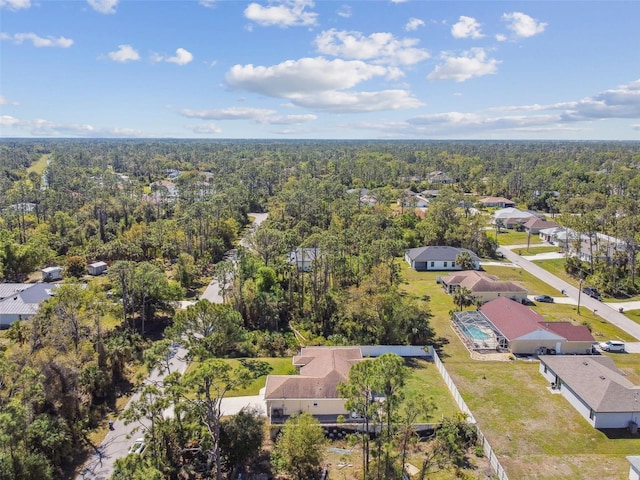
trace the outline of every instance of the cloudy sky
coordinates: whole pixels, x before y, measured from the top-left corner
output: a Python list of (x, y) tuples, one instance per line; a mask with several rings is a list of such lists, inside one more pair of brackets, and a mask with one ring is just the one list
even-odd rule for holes
[(0, 0), (0, 136), (5, 137), (110, 137), (362, 139), (533, 139), (640, 140), (640, 1), (483, 1), (367, 0), (351, 1), (276, 0), (269, 2), (209, 0)]

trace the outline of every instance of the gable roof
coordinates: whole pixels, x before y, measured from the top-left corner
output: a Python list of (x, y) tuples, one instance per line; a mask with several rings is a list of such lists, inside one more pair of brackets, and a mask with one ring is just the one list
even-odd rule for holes
[(442, 278), (442, 282), (448, 285), (458, 285), (469, 289), (472, 293), (477, 292), (522, 293), (526, 294), (527, 290), (517, 283), (509, 281), (499, 281), (498, 277), (486, 274), (488, 273), (469, 270), (471, 271), (464, 271), (453, 274), (446, 277)]
[(353, 364), (362, 360), (362, 354), (359, 348), (306, 347), (302, 349), (300, 354), (293, 358), (293, 364), (300, 367), (300, 375), (268, 375), (265, 390), (265, 399), (290, 398), (338, 398), (337, 387), (340, 382), (347, 381), (350, 368)]
[(22, 284), (11, 283), (9, 284), (0, 284), (0, 314), (9, 315), (26, 315), (30, 316), (36, 313), (40, 303), (53, 295), (53, 285), (46, 283)]
[(636, 396), (640, 395), (640, 386), (636, 386), (627, 379), (624, 373), (617, 368), (613, 360), (606, 356), (590, 356), (540, 356), (540, 361), (547, 365), (556, 375), (562, 379), (563, 383), (582, 399), (592, 409), (597, 412), (624, 412), (633, 411), (638, 408)]
[(447, 246), (428, 246), (424, 247), (419, 247), (406, 250), (406, 254), (411, 260), (420, 262), (429, 261), (455, 261), (458, 254), (464, 251), (470, 253), (471, 257), (474, 262), (478, 262), (480, 260), (473, 251), (467, 249)]
[(588, 328), (584, 325), (574, 325), (570, 322), (541, 322), (541, 324), (544, 328), (557, 334), (563, 337), (568, 341), (586, 341), (595, 342), (595, 340)]

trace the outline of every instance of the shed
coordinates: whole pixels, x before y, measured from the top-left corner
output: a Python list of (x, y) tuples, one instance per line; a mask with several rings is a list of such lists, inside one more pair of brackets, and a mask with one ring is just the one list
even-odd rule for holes
[(90, 275), (97, 276), (102, 274), (106, 272), (107, 270), (107, 265), (106, 263), (102, 261), (97, 261), (99, 262), (95, 262), (88, 265), (88, 270)]
[(56, 266), (48, 267), (41, 270), (42, 276), (42, 281), (45, 282), (60, 280), (62, 279), (62, 267)]

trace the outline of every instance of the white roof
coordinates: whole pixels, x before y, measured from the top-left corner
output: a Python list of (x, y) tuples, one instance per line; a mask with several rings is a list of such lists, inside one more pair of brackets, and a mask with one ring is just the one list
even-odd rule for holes
[(98, 267), (107, 266), (107, 264), (106, 263), (102, 261), (98, 261), (90, 264), (89, 267)]

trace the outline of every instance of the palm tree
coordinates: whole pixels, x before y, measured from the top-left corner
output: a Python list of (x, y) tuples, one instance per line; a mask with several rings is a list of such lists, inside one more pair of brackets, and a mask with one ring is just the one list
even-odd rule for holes
[(454, 292), (453, 296), (454, 304), (460, 308), (460, 311), (462, 311), (464, 307), (467, 307), (473, 304), (474, 298), (471, 291), (467, 288), (463, 286), (459, 286)]

